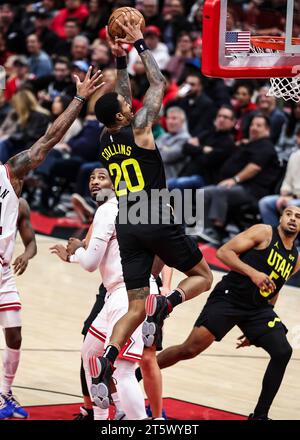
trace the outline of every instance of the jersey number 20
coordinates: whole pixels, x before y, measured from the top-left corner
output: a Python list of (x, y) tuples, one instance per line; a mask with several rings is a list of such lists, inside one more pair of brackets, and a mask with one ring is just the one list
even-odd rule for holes
[[(122, 161), (121, 165), (117, 164), (118, 163), (113, 163), (109, 165), (109, 170), (110, 174), (114, 180), (114, 186), (116, 194), (119, 197), (127, 195), (128, 191), (135, 192), (143, 190), (145, 184), (143, 176), (138, 161), (132, 158)], [(136, 176), (137, 184), (133, 185), (130, 179), (128, 171), (128, 166), (132, 166), (134, 170)], [(119, 186), (121, 181), (125, 181), (127, 187), (119, 190)]]

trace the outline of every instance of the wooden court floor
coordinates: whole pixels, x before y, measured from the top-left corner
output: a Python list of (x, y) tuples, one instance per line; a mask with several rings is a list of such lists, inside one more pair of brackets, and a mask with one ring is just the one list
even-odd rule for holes
[[(91, 274), (86, 272), (77, 265), (64, 263), (55, 256), (50, 254), (49, 247), (58, 240), (38, 235), (38, 254), (31, 262), (25, 274), (17, 279), (17, 283), (23, 303), (23, 349), (20, 367), (16, 377), (14, 391), (23, 405), (36, 405), (80, 402), (81, 395), (79, 378), (80, 350), (82, 339), (81, 330), (83, 322), (89, 312), (94, 300), (100, 280), (98, 272)], [(235, 349), (236, 338), (240, 335), (239, 329), (235, 329), (220, 343), (216, 343), (204, 353), (195, 359), (183, 362), (163, 371), (164, 387), (164, 397), (172, 397), (221, 409), (247, 415), (253, 410), (260, 391), (262, 377), (268, 362), (268, 357), (261, 349), (251, 348)], [(300, 289), (286, 286), (282, 291), (276, 307), (278, 314), (289, 329), (289, 340), (294, 349), (283, 383), (271, 409), (270, 417), (274, 419), (300, 419)], [(207, 293), (176, 308), (171, 317), (166, 320), (165, 327), (164, 347), (182, 342), (190, 331), (207, 298)], [(173, 277), (173, 287), (183, 276), (176, 271)], [(22, 248), (18, 240), (15, 255), (22, 253)], [(215, 283), (223, 275), (215, 271), (214, 276)], [(0, 350), (4, 348), (3, 334), (0, 334)]]

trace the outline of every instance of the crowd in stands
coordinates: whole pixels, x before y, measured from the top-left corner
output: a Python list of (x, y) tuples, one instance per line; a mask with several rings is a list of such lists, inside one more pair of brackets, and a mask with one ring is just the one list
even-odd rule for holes
[[(0, 63), (5, 67), (6, 87), (0, 93), (0, 161), (5, 162), (8, 158), (33, 144), (67, 106), (75, 92), (73, 73), (83, 79), (90, 64), (103, 71), (105, 81), (114, 82), (116, 76), (115, 65), (106, 40), (106, 26), (111, 12), (117, 7), (134, 6), (144, 14), (146, 24), (144, 38), (166, 78), (167, 84), (160, 118), (152, 129), (164, 163), (169, 189), (204, 188), (205, 216), (205, 229), (201, 233), (195, 225), (194, 233), (210, 243), (220, 244), (228, 234), (227, 226), (245, 213), (253, 213), (248, 222), (262, 221), (275, 226), (283, 208), (291, 203), (300, 205), (300, 103), (289, 102), (283, 103), (267, 95), (269, 85), (266, 80), (229, 80), (206, 78), (201, 73), (203, 0), (43, 0), (0, 3)], [(94, 114), (94, 102), (89, 102), (65, 136), (49, 155), (44, 164), (25, 180), (24, 192), (33, 207), (48, 215), (73, 215), (70, 204), (60, 203), (66, 194), (77, 193), (72, 198), (74, 205), (88, 194), (88, 176), (93, 167), (99, 166), (98, 141), (102, 128)], [(282, 2), (278, 0), (231, 0), (227, 28), (250, 29), (259, 35), (268, 25), (273, 35), (282, 33)], [(133, 108), (136, 112), (141, 106), (148, 84), (143, 64), (134, 49), (128, 46), (128, 64), (133, 94)], [(264, 4), (276, 12), (276, 20), (269, 24), (262, 10)], [(94, 208), (86, 203), (86, 215), (80, 217), (87, 221)]]

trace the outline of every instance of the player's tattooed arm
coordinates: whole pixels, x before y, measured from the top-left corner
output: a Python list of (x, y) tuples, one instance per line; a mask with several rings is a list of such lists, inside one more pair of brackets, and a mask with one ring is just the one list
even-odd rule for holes
[(130, 303), (130, 301), (139, 300), (145, 300), (147, 296), (148, 296), (150, 291), (149, 287), (145, 287), (141, 288), (133, 289), (128, 290), (128, 297)]
[(132, 101), (132, 97), (131, 90), (129, 75), (128, 74), (127, 69), (117, 69), (117, 79), (115, 88), (115, 92), (123, 96), (127, 103), (131, 105)]
[[(23, 151), (12, 158), (7, 162), (13, 187), (18, 195), (21, 191), (22, 181), (25, 175), (30, 171), (38, 167), (44, 160), (49, 151), (59, 142), (79, 114), (83, 104), (83, 100), (73, 99), (72, 101), (65, 111), (58, 117), (47, 131), (30, 149)], [(76, 81), (77, 95), (86, 99), (87, 99), (101, 87), (102, 87), (104, 83), (99, 83), (102, 76), (100, 71), (98, 71), (92, 75), (92, 65), (88, 71), (84, 80), (81, 82), (79, 78), (75, 75), (74, 76)]]
[[(127, 73), (127, 67), (123, 69), (117, 69), (117, 78), (115, 88), (115, 92), (121, 95), (125, 98), (126, 102), (131, 105), (132, 97), (130, 81), (128, 71)], [(116, 41), (110, 37), (107, 27), (106, 29), (107, 35), (107, 41), (112, 53), (116, 58), (123, 57), (127, 57), (127, 53), (120, 42)]]
[(153, 123), (157, 118), (162, 105), (163, 95), (164, 97), (165, 87), (166, 81), (158, 66), (156, 61), (153, 56), (150, 50), (146, 50), (139, 54), (145, 67), (146, 73), (150, 86), (147, 91), (144, 99), (143, 106), (136, 114), (133, 123), (134, 128), (138, 129), (142, 129), (147, 127), (151, 127)]
[(30, 149), (23, 151), (11, 158), (8, 163), (11, 174), (12, 181), (20, 179), (22, 180), (29, 171), (38, 167), (44, 160), (47, 154), (60, 140), (79, 114), (83, 104), (77, 100), (75, 98), (62, 115), (58, 117), (50, 128)]

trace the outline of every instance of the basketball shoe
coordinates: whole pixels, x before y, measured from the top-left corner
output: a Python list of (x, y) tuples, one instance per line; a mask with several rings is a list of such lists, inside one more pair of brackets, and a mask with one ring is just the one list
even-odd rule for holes
[(84, 407), (80, 407), (80, 411), (79, 414), (77, 414), (73, 420), (78, 420), (83, 421), (94, 420), (93, 410), (92, 409), (88, 409)]
[(11, 390), (10, 392), (6, 394), (2, 394), (2, 396), (10, 407), (11, 407), (12, 411), (12, 417), (21, 418), (26, 418), (28, 417), (28, 413), (27, 412), (19, 403), (13, 395)]
[(267, 415), (264, 415), (256, 416), (252, 413), (251, 413), (248, 418), (248, 420), (273, 420), (269, 418), (268, 419)]
[(149, 295), (146, 299), (146, 306), (145, 304), (146, 312), (146, 319), (143, 324), (142, 329), (143, 341), (145, 346), (148, 347), (152, 346), (155, 341), (155, 338), (161, 328), (162, 328), (164, 320), (169, 314), (172, 309), (172, 307), (170, 303), (165, 296), (161, 295)]
[(0, 420), (6, 419), (12, 417), (13, 415), (13, 409), (5, 395), (1, 394), (0, 395)]
[(107, 409), (112, 401), (110, 389), (110, 382), (112, 379), (112, 375), (115, 369), (115, 368), (112, 364), (107, 358), (101, 357), (92, 356), (89, 360), (89, 364), (90, 372), (92, 379), (91, 393), (94, 403), (99, 407), (103, 409)]

